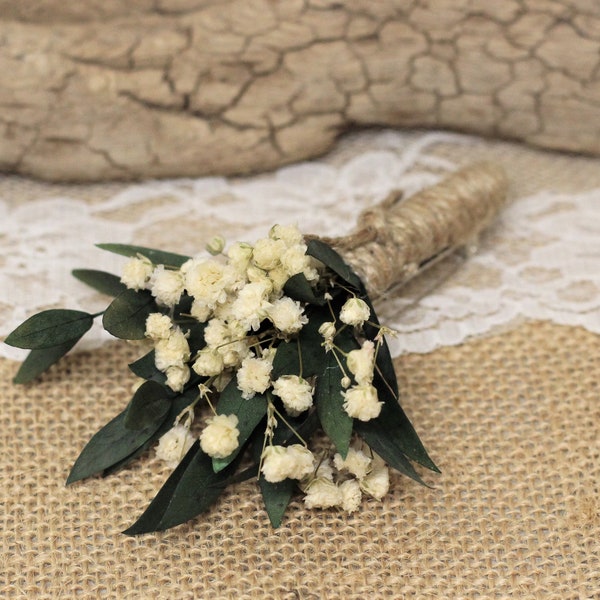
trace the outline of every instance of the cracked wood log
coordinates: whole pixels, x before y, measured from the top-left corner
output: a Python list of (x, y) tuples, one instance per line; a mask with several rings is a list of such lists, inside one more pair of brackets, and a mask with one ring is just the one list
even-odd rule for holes
[(356, 126), (436, 127), (520, 140), (547, 148), (600, 154), (600, 3), (590, 0), (387, 0), (355, 0), (345, 3), (323, 0), (161, 0), (66, 2), (62, 0), (0, 0), (0, 170), (55, 180), (77, 181), (246, 173), (264, 170), (326, 152), (340, 133)]

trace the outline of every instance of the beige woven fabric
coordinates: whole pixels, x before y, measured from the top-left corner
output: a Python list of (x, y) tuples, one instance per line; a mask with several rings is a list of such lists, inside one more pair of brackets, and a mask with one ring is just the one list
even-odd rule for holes
[(364, 500), (360, 512), (351, 516), (330, 511), (307, 511), (295, 500), (280, 530), (270, 528), (254, 483), (248, 482), (228, 491), (211, 512), (168, 532), (130, 538), (119, 533), (139, 515), (167, 476), (167, 471), (149, 454), (125, 471), (103, 480), (94, 479), (66, 488), (63, 480), (86, 439), (126, 404), (132, 379), (124, 364), (136, 354), (130, 346), (110, 346), (91, 354), (76, 354), (34, 386), (18, 387), (7, 384), (18, 365), (0, 360), (3, 402), (0, 471), (2, 561), (0, 580), (6, 598), (114, 598), (119, 599), (180, 598), (304, 600), (370, 598), (524, 598), (574, 600), (600, 598), (600, 405), (598, 394), (600, 339), (583, 330), (536, 322), (510, 332), (424, 355), (409, 355), (396, 360), (403, 404), (443, 474), (423, 473), (432, 490), (394, 475), (391, 493), (381, 502)]

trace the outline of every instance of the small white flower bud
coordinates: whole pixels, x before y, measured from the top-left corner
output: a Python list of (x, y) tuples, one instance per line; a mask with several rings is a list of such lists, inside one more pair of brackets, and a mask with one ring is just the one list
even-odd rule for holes
[(340, 311), (340, 319), (343, 323), (354, 326), (360, 326), (370, 317), (370, 309), (364, 300), (354, 297), (347, 300)]
[(215, 256), (221, 254), (225, 246), (225, 240), (221, 235), (215, 236), (206, 244), (205, 248), (211, 255)]

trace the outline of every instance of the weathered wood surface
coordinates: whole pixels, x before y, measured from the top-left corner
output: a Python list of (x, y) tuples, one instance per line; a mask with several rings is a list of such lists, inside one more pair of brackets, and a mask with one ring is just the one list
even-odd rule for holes
[(0, 0), (0, 169), (54, 180), (91, 180), (246, 173), (263, 170), (325, 152), (340, 133), (356, 126), (436, 127), (521, 140), (542, 147), (600, 154), (600, 2), (593, 0), (356, 0), (337, 2), (322, 0), (96, 0), (78, 3), (59, 0)]

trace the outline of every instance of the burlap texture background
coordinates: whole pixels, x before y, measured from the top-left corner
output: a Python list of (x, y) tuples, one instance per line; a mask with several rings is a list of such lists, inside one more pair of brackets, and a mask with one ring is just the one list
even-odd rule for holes
[[(136, 519), (168, 474), (152, 456), (146, 456), (129, 469), (107, 479), (94, 479), (66, 488), (63, 483), (74, 458), (88, 437), (126, 403), (132, 379), (123, 365), (135, 355), (131, 347), (109, 346), (93, 354), (76, 354), (33, 387), (5, 386), (3, 395), (1, 463), (2, 525), (2, 581), (7, 598), (261, 598), (277, 600), (345, 598), (555, 598), (575, 600), (600, 597), (600, 403), (598, 399), (600, 339), (584, 330), (536, 322), (503, 334), (423, 355), (404, 356), (396, 361), (405, 407), (443, 473), (424, 475), (434, 489), (425, 488), (399, 476), (393, 476), (391, 493), (381, 503), (364, 500), (361, 511), (351, 516), (329, 511), (308, 511), (294, 501), (280, 530), (271, 529), (252, 481), (231, 489), (210, 513), (168, 532), (131, 538), (118, 533)], [(5, 383), (16, 370), (17, 364), (1, 361), (0, 376)]]
[[(423, 473), (432, 490), (394, 475), (391, 493), (381, 502), (364, 500), (361, 511), (351, 516), (330, 511), (309, 511), (294, 500), (280, 530), (271, 529), (253, 481), (229, 489), (211, 512), (168, 532), (129, 539), (120, 533), (139, 516), (169, 474), (150, 452), (130, 468), (106, 479), (91, 479), (66, 488), (63, 483), (79, 451), (93, 433), (126, 405), (133, 380), (125, 365), (137, 355), (133, 347), (117, 344), (67, 358), (35, 385), (23, 387), (9, 384), (19, 365), (0, 359), (0, 388), (2, 392), (0, 467), (0, 598), (113, 598), (119, 600), (194, 598), (300, 600), (383, 598), (518, 598), (574, 600), (600, 598), (600, 338), (586, 331), (547, 323), (528, 323), (505, 332), (425, 355), (409, 355), (396, 359), (403, 405), (443, 474)], [(507, 167), (515, 198), (544, 189), (580, 191), (600, 186), (598, 160), (535, 151), (499, 141), (477, 146), (440, 145), (438, 153), (462, 164), (481, 158), (495, 160)], [(118, 189), (117, 184), (101, 186), (41, 186), (92, 202)], [(41, 184), (4, 180), (0, 190), (23, 202), (36, 194)], [(332, 155), (331, 161), (343, 160), (353, 143)], [(154, 237), (153, 246), (173, 248), (167, 238)], [(194, 242), (192, 231), (188, 240), (178, 238), (182, 251)]]

